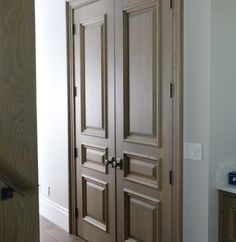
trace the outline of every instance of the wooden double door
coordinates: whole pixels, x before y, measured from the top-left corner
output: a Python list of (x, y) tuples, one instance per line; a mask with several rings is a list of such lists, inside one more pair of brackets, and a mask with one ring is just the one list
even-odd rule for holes
[(78, 234), (90, 242), (172, 242), (172, 187), (171, 182), (172, 160), (172, 100), (171, 96), (172, 66), (172, 11), (167, 0), (96, 0), (90, 1), (76, 0), (73, 14), (74, 34), (73, 40), (74, 46), (74, 76), (77, 93), (75, 100), (75, 120), (76, 146), (78, 150), (78, 155), (76, 164), (77, 188), (77, 202), (78, 210), (77, 227)]

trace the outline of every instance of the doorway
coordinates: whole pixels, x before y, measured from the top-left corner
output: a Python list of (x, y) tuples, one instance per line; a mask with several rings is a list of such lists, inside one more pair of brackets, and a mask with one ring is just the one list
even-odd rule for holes
[(70, 1), (67, 6), (68, 20), (69, 99), (70, 127), (70, 203), (71, 209), (70, 226), (71, 232), (77, 234), (90, 241), (159, 241), (177, 241), (181, 236), (181, 167), (182, 147), (182, 127), (181, 118), (182, 104), (181, 61), (181, 35), (179, 27), (181, 22), (180, 14), (181, 4), (177, 4), (175, 9), (169, 1), (160, 3), (154, 1), (105, 1)]

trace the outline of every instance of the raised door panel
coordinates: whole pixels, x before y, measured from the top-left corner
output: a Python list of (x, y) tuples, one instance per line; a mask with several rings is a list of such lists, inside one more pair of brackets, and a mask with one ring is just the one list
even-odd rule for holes
[(159, 46), (158, 35), (157, 35), (159, 28), (158, 14), (155, 2), (148, 2), (140, 5), (128, 8), (123, 11), (124, 27), (123, 43), (124, 47), (123, 64), (124, 62), (124, 84), (126, 88), (124, 91), (124, 101), (125, 105), (124, 110), (124, 138), (128, 141), (158, 145), (160, 142), (159, 131), (160, 123), (159, 100), (159, 87), (158, 64)]
[(104, 173), (107, 173), (108, 170), (106, 166), (105, 165), (105, 161), (107, 157), (107, 148), (89, 145), (83, 144), (81, 146), (81, 160), (82, 166), (91, 169)]
[(77, 182), (77, 200), (79, 211), (77, 230), (78, 234), (90, 242), (108, 242), (115, 241), (116, 232), (115, 221), (116, 217), (115, 210), (115, 169), (105, 166), (105, 160), (109, 157), (115, 157), (114, 124), (114, 25), (113, 2), (109, 0), (97, 0), (91, 1), (79, 0), (75, 3), (71, 3), (74, 8), (73, 13), (73, 18), (76, 30), (74, 37), (74, 62), (75, 84), (78, 88), (77, 95), (75, 99), (76, 127), (76, 145), (78, 149), (78, 154), (76, 170)]
[(123, 157), (124, 163), (124, 179), (126, 179), (146, 186), (151, 187), (158, 189), (162, 188), (161, 187), (160, 184), (161, 162), (159, 158), (147, 156), (148, 155), (142, 155), (134, 153), (131, 153), (125, 152)]
[(117, 159), (123, 161), (122, 169), (117, 169), (117, 241), (142, 242), (156, 242), (161, 241), (172, 242), (172, 189), (169, 178), (169, 174), (172, 167), (172, 101), (169, 95), (169, 86), (172, 79), (172, 12), (169, 8), (168, 1), (146, 0), (116, 0), (116, 80), (116, 149)]
[(107, 76), (106, 53), (107, 46), (106, 45), (106, 15), (90, 20), (80, 23), (80, 39), (81, 61), (80, 63), (81, 67), (81, 123), (81, 131), (87, 134), (98, 136), (107, 137), (107, 104), (106, 100), (107, 90), (106, 88), (107, 84)]
[(130, 242), (138, 242), (142, 241), (149, 242), (159, 242), (159, 235), (160, 223), (159, 225), (160, 219), (160, 212), (159, 201), (149, 197), (144, 196), (141, 194), (135, 193), (128, 190), (124, 190), (125, 214), (124, 224), (125, 230), (125, 241)]
[(87, 222), (105, 231), (107, 231), (108, 227), (107, 226), (108, 207), (107, 200), (107, 183), (87, 177), (83, 176), (82, 179), (82, 183), (83, 205), (83, 219)]

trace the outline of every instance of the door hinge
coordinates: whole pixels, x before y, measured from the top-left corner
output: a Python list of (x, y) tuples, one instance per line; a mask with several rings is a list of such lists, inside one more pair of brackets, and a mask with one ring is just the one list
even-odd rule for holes
[(173, 7), (173, 0), (169, 0), (169, 9), (172, 9)]
[(173, 98), (173, 91), (174, 91), (173, 87), (173, 83), (170, 83), (169, 90), (170, 99), (171, 98)]
[(78, 96), (77, 95), (77, 87), (75, 86), (74, 85), (73, 92), (74, 97)]
[(171, 169), (169, 172), (169, 184), (172, 185), (173, 185), (173, 171)]
[(74, 36), (76, 33), (76, 24), (73, 24), (72, 27), (72, 32)]
[(74, 157), (77, 158), (78, 156), (78, 148), (74, 148)]
[(78, 218), (79, 216), (79, 212), (78, 208), (75, 208), (75, 217)]

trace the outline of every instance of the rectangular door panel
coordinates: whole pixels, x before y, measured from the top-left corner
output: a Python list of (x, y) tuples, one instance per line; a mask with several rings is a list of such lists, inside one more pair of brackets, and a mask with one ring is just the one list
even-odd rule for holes
[(134, 153), (130, 153), (126, 152), (123, 157), (124, 165), (124, 178), (131, 181), (151, 187), (158, 189), (160, 189), (160, 175), (161, 163), (159, 158), (142, 155)]
[(159, 216), (160, 214), (159, 201), (141, 194), (135, 193), (125, 189), (124, 191), (125, 215), (125, 220), (124, 218), (125, 224), (124, 223), (125, 231), (125, 241), (134, 242), (138, 242), (142, 241), (149, 242), (159, 242), (159, 230), (160, 226), (159, 221), (160, 223)]
[(145, 2), (141, 4), (126, 8), (123, 11), (123, 33), (123, 45), (124, 53), (123, 57), (124, 73), (124, 99), (125, 106), (124, 107), (124, 138), (128, 141), (146, 143), (154, 145), (158, 145), (160, 141), (159, 132), (160, 121), (159, 102), (160, 95), (158, 95), (159, 85), (158, 66), (159, 42), (157, 39), (157, 33), (159, 30), (159, 25), (158, 14), (155, 2)]
[(105, 231), (107, 231), (107, 218), (108, 214), (107, 199), (107, 188), (108, 184), (105, 182), (91, 178), (83, 176), (82, 178), (82, 182), (83, 210), (83, 219), (89, 223)]
[(106, 87), (107, 83), (106, 48), (107, 48), (106, 43), (106, 17), (104, 14), (103, 16), (90, 20), (80, 23), (80, 32), (81, 68), (81, 131), (87, 134), (98, 136), (107, 137), (107, 105), (106, 98), (107, 92)]
[(83, 167), (89, 168), (103, 173), (107, 173), (107, 168), (105, 165), (105, 160), (107, 156), (107, 148), (82, 144), (81, 147), (81, 162)]

